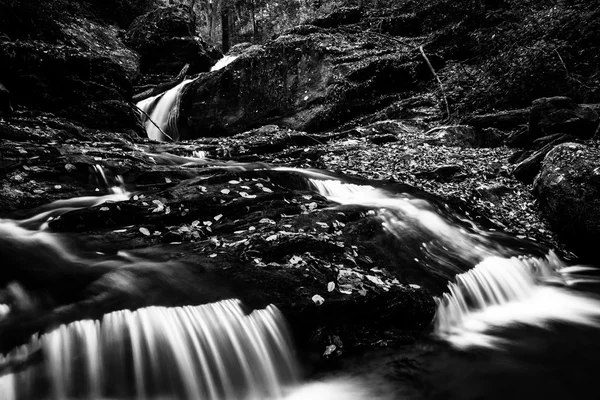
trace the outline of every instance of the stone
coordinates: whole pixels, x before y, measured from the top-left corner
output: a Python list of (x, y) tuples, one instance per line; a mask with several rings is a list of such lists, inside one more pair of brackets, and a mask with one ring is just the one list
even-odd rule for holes
[(503, 130), (509, 130), (517, 128), (522, 125), (528, 124), (530, 109), (518, 109), (516, 110), (511, 110), (472, 116), (464, 120), (465, 124), (471, 125), (476, 128), (486, 128), (491, 127)]
[(534, 192), (538, 199), (541, 209), (548, 219), (558, 234), (564, 241), (578, 256), (592, 260), (597, 260), (597, 248), (600, 241), (600, 150), (583, 144), (569, 142), (558, 145), (549, 152), (543, 161), (540, 172), (534, 183)]
[(11, 99), (10, 92), (6, 88), (0, 81), (0, 116), (9, 116), (12, 112), (13, 111), (11, 103)]
[(425, 133), (427, 142), (433, 144), (451, 146), (474, 147), (494, 147), (500, 145), (504, 139), (504, 134), (498, 130), (493, 128), (488, 128), (480, 130), (476, 130), (472, 126), (464, 125), (451, 125), (449, 126), (442, 126), (434, 128)]
[(397, 52), (386, 39), (361, 32), (353, 33), (312, 27), (305, 29), (295, 29), (262, 46), (247, 47), (232, 63), (220, 70), (201, 75), (185, 89), (181, 101), (179, 128), (183, 139), (192, 139), (201, 136), (213, 136), (228, 135), (246, 131), (265, 124), (274, 124), (299, 131), (314, 132), (323, 131), (382, 109), (397, 101), (401, 95), (415, 89), (418, 81), (431, 79), (430, 73), (418, 52)]
[(556, 134), (538, 139), (534, 143), (534, 148), (535, 150), (529, 151), (520, 157), (514, 168), (513, 174), (516, 178), (525, 183), (532, 183), (539, 171), (542, 162), (547, 154), (558, 144), (577, 140), (576, 136), (564, 134)]
[(557, 97), (541, 98), (533, 101), (530, 115), (527, 142), (531, 143), (538, 138), (558, 133), (566, 133), (584, 139), (588, 139), (592, 137), (598, 128), (600, 122), (600, 118), (593, 108), (582, 105), (578, 105), (569, 97)]
[(325, 28), (332, 28), (337, 27), (343, 25), (347, 25), (354, 24), (359, 22), (361, 17), (361, 11), (359, 7), (342, 7), (336, 9), (329, 14), (323, 17), (315, 19), (309, 22), (309, 24), (320, 27)]
[(125, 34), (124, 41), (128, 46), (140, 53), (141, 57), (141, 69), (143, 73), (158, 73), (177, 74), (185, 64), (191, 64), (187, 73), (192, 74), (208, 71), (221, 56), (220, 52), (206, 43), (196, 35), (195, 15), (190, 7), (183, 5), (177, 5), (158, 8), (135, 19)]
[(40, 111), (46, 111), (97, 127), (128, 129), (135, 129), (137, 125), (135, 113), (128, 104), (132, 94), (132, 85), (127, 73), (118, 62), (111, 58), (90, 52), (74, 46), (58, 45), (32, 41), (0, 42), (0, 63), (3, 67), (3, 75), (4, 81), (11, 93), (13, 105)]

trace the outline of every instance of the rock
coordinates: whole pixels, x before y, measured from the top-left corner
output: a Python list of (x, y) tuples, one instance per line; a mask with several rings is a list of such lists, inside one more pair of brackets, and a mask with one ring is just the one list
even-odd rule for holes
[(12, 113), (13, 109), (12, 109), (10, 93), (6, 88), (0, 81), (0, 116), (4, 116), (4, 117), (8, 116)]
[(91, 126), (126, 129), (136, 129), (136, 114), (127, 104), (132, 94), (132, 86), (123, 67), (112, 59), (76, 47), (64, 45), (55, 45), (39, 42), (16, 41), (0, 43), (0, 63), (3, 67), (5, 83), (12, 94), (13, 104), (23, 106), (31, 109), (47, 111), (83, 122)]
[(419, 19), (415, 13), (400, 13), (402, 14), (380, 16), (369, 19), (369, 26), (377, 26), (381, 33), (387, 34), (393, 36), (411, 36), (419, 34), (421, 31), (421, 24)]
[(221, 53), (196, 36), (195, 26), (195, 17), (192, 9), (184, 5), (175, 5), (177, 6), (162, 7), (138, 17), (127, 30), (124, 40), (127, 45), (141, 54), (141, 68), (143, 73), (160, 73), (177, 74), (185, 64), (190, 64), (189, 74), (207, 71), (221, 57)]
[(343, 25), (347, 25), (354, 24), (359, 22), (361, 17), (361, 11), (359, 7), (342, 7), (336, 9), (332, 12), (324, 17), (315, 19), (309, 22), (310, 25), (312, 25), (323, 28), (334, 28)]
[(534, 192), (539, 200), (540, 207), (560, 237), (581, 257), (588, 257), (593, 260), (597, 259), (597, 248), (600, 241), (600, 150), (579, 143), (564, 143), (557, 146), (548, 153), (542, 164), (540, 172), (534, 183)]
[(485, 128), (490, 127), (502, 130), (511, 130), (527, 123), (529, 119), (530, 109), (518, 109), (480, 115), (475, 115), (470, 117), (465, 120), (465, 124), (471, 125), (476, 128)]
[(525, 183), (532, 183), (539, 171), (541, 164), (545, 157), (556, 145), (578, 139), (574, 136), (565, 134), (557, 134), (535, 140), (537, 150), (531, 151), (527, 153), (527, 157), (523, 154), (513, 170), (513, 174), (516, 178)]
[(591, 108), (586, 106), (578, 105), (571, 99), (567, 97), (551, 97), (537, 99), (532, 104), (530, 116), (528, 136), (526, 141), (530, 143), (541, 137), (558, 133), (566, 133), (584, 139), (588, 139), (592, 137), (596, 131), (600, 123), (600, 118), (596, 112)]
[(430, 179), (440, 181), (446, 181), (455, 179), (457, 174), (459, 174), (462, 170), (460, 166), (456, 165), (442, 165), (431, 170), (418, 173), (414, 174), (421, 178)]
[(475, 189), (478, 195), (482, 198), (490, 202), (495, 203), (501, 200), (502, 197), (512, 192), (514, 190), (509, 187), (503, 184), (499, 183), (493, 183), (491, 184), (483, 184), (479, 186)]
[(431, 79), (423, 60), (414, 52), (399, 52), (394, 49), (395, 45), (384, 38), (358, 33), (327, 31), (312, 26), (308, 34), (300, 34), (294, 30), (262, 46), (250, 46), (234, 61), (221, 70), (202, 75), (187, 87), (181, 99), (180, 118), (180, 130), (183, 138), (195, 138), (199, 135), (214, 136), (235, 134), (266, 124), (275, 124), (297, 130), (312, 132), (321, 131), (386, 107), (399, 99), (399, 95), (415, 88), (420, 79)]
[(62, 35), (62, 40), (72, 46), (88, 51), (96, 56), (109, 58), (123, 69), (129, 81), (134, 82), (139, 78), (140, 72), (140, 55), (125, 45), (121, 40), (123, 30), (111, 25), (107, 25), (90, 19), (77, 17), (72, 17), (68, 24), (61, 25)]
[(196, 32), (193, 10), (189, 7), (184, 5), (179, 5), (175, 6), (160, 7), (135, 19), (128, 29), (125, 35), (125, 43), (133, 48), (137, 50), (144, 50), (167, 38), (177, 37), (194, 36)]
[(504, 139), (504, 135), (496, 129), (492, 128), (488, 128), (481, 130), (477, 130), (470, 126), (464, 125), (454, 125), (450, 126), (442, 126), (434, 128), (425, 133), (427, 142), (438, 145), (472, 147), (494, 147), (500, 145)]

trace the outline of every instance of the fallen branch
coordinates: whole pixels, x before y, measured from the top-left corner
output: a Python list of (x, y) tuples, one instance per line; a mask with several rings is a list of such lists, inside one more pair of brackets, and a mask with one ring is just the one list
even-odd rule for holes
[(566, 65), (563, 59), (557, 49), (554, 49), (554, 50), (558, 57), (565, 71), (567, 77), (571, 76), (570, 75)]
[(448, 120), (450, 117), (450, 111), (449, 106), (444, 88), (442, 83), (439, 77), (425, 53), (423, 49), (423, 46), (419, 46), (419, 50), (421, 54), (425, 60), (430, 70), (433, 74), (437, 81), (440, 87), (445, 104), (447, 116)]
[(162, 134), (173, 142), (175, 142), (175, 140), (169, 135), (165, 132), (152, 120), (150, 116), (147, 112), (140, 108), (135, 104), (134, 103), (130, 103), (131, 106), (143, 113), (146, 117)]
[(190, 65), (186, 64), (174, 79), (168, 82), (157, 85), (138, 94), (134, 95), (132, 99), (134, 103), (137, 103), (152, 96), (157, 95), (166, 91), (176, 86), (181, 83), (184, 79), (186, 75)]

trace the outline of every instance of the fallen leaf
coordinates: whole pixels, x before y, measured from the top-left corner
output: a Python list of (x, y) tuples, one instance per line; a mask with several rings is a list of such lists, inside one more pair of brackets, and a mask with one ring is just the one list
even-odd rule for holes
[(337, 348), (338, 347), (334, 344), (326, 346), (326, 348), (323, 354), (323, 356), (328, 356), (332, 354)]
[(150, 236), (151, 235), (150, 231), (147, 228), (141, 227), (140, 226), (139, 230), (142, 234), (146, 236)]
[(323, 297), (317, 294), (312, 297), (312, 301), (318, 306), (322, 305), (324, 302), (325, 301)]
[(220, 191), (221, 193), (226, 195), (230, 193), (230, 190), (228, 189), (223, 189)]
[(327, 288), (328, 292), (332, 292), (335, 288), (335, 283), (331, 281), (329, 283), (328, 281)]

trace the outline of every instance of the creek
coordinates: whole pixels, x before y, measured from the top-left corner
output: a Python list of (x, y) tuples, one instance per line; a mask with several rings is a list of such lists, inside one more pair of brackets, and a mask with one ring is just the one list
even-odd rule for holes
[[(314, 194), (329, 200), (331, 210), (341, 212), (348, 206), (361, 206), (387, 235), (386, 251), (397, 256), (397, 270), (409, 278), (419, 276), (421, 284), (436, 294), (436, 316), (415, 342), (394, 348), (371, 348), (340, 359), (333, 367), (317, 372), (306, 366), (283, 312), (273, 305), (251, 310), (236, 298), (194, 302), (177, 306), (123, 307), (101, 294), (104, 287), (132, 293), (131, 279), (141, 279), (137, 270), (149, 271), (162, 268), (162, 262), (115, 249), (111, 257), (93, 249), (78, 249), (76, 242), (52, 230), (52, 223), (78, 210), (124, 203), (145, 194), (143, 188), (129, 188), (126, 181), (100, 166), (95, 167), (96, 179), (104, 184), (104, 194), (59, 200), (31, 211), (25, 217), (0, 219), (0, 239), (3, 257), (9, 262), (0, 299), (0, 333), (4, 322), (39, 312), (45, 299), (33, 293), (48, 291), (60, 304), (51, 313), (70, 322), (59, 324), (48, 323), (21, 346), (1, 345), (11, 350), (0, 356), (0, 397), (4, 400), (31, 399), (366, 399), (557, 399), (586, 397), (596, 389), (595, 380), (600, 359), (600, 271), (596, 266), (568, 264), (547, 248), (495, 231), (484, 229), (467, 216), (442, 207), (427, 197), (375, 181), (361, 181), (334, 172), (212, 160), (204, 154), (175, 155), (146, 153), (156, 162), (189, 168), (267, 172), (285, 182), (292, 175)], [(145, 122), (150, 139), (177, 138), (178, 101), (189, 80), (174, 89), (138, 104), (157, 124)], [(54, 284), (85, 285), (99, 280), (91, 287), (95, 302), (70, 298), (68, 291)], [(387, 290), (397, 283), (369, 274), (367, 279)], [(340, 293), (351, 293), (353, 288), (338, 286)], [(251, 199), (257, 195), (240, 192), (242, 197)], [(152, 291), (135, 295), (152, 298)], [(87, 316), (79, 320), (82, 308)]]

